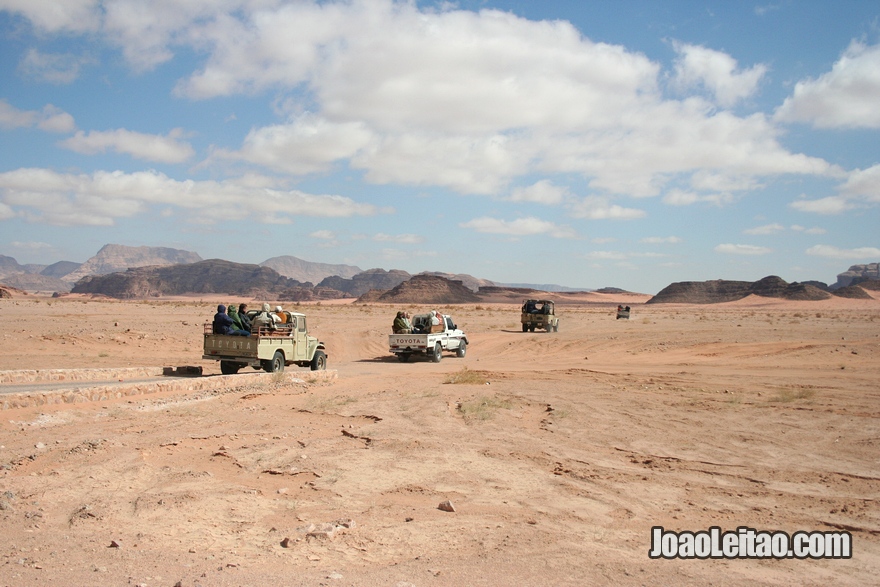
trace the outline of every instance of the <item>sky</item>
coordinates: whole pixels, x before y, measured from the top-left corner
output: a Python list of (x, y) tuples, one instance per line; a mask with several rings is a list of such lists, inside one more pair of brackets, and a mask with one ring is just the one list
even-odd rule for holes
[(852, 264), (880, 262), (880, 2), (847, 0), (702, 1), (684, 0), (429, 1), (129, 0), (0, 0), (0, 253), (24, 263), (84, 262), (106, 244), (178, 248), (241, 263), (257, 263), (281, 255), (374, 268), (464, 273), (502, 283), (551, 283), (580, 288), (618, 287), (651, 295), (672, 282), (726, 279), (753, 281), (772, 274), (791, 281), (833, 281)]

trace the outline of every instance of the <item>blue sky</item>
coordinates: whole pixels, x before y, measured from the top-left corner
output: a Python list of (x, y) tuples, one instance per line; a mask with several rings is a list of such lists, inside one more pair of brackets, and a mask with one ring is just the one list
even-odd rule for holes
[(673, 281), (780, 278), (831, 282), (851, 264), (880, 262), (880, 5), (875, 1), (694, 2), (473, 1), (453, 2), (218, 0), (0, 0), (0, 252), (23, 263), (84, 262), (106, 243), (172, 247), (248, 264), (281, 255), (374, 268), (464, 273), (501, 282), (553, 283), (586, 288), (612, 286), (653, 294)]

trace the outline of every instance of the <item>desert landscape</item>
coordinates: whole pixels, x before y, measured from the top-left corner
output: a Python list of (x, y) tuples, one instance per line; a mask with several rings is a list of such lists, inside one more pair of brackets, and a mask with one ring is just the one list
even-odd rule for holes
[[(470, 337), (467, 357), (402, 363), (387, 352), (387, 335), (396, 310), (423, 311), (431, 308), (338, 300), (284, 305), (308, 316), (310, 332), (328, 345), (329, 370), (323, 379), (304, 369), (221, 376), (217, 363), (200, 359), (203, 327), (220, 303), (261, 301), (221, 295), (120, 301), (72, 295), (59, 298), (19, 295), (0, 300), (2, 397), (40, 397), (39, 403), (6, 403), (0, 428), (0, 585), (262, 586), (269, 585), (412, 586), (507, 585), (876, 585), (880, 560), (880, 305), (875, 290), (870, 299), (782, 300), (753, 296), (722, 304), (643, 304), (650, 297), (624, 293), (568, 295), (558, 305), (559, 333), (520, 332), (518, 299), (441, 306)], [(653, 560), (648, 557), (652, 525), (674, 530), (737, 529), (850, 531), (854, 540), (851, 560)], [(89, 401), (64, 402), (66, 390), (84, 386), (70, 370), (200, 365), (211, 389), (178, 388)], [(61, 379), (53, 391), (28, 391), (22, 381)], [(615, 320), (616, 304), (632, 306), (631, 320)]]

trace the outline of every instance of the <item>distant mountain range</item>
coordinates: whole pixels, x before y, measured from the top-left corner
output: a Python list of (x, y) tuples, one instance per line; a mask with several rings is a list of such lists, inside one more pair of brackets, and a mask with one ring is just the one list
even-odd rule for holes
[[(128, 298), (201, 293), (258, 294), (280, 300), (330, 299), (343, 297), (374, 298), (412, 280), (415, 276), (403, 270), (373, 268), (365, 271), (354, 265), (315, 263), (289, 255), (272, 257), (256, 265), (236, 263), (217, 259), (205, 261), (197, 253), (165, 247), (133, 247), (109, 243), (84, 263), (61, 261), (49, 265), (19, 264), (14, 258), (0, 255), (0, 284), (30, 292), (82, 292)], [(653, 303), (685, 299), (724, 301), (753, 294), (796, 299), (818, 299), (840, 290), (839, 295), (860, 295), (847, 287), (865, 285), (861, 291), (873, 288), (868, 282), (880, 279), (880, 263), (852, 266), (838, 276), (837, 283), (830, 285), (816, 281), (788, 284), (774, 275), (754, 283), (719, 280), (707, 282), (679, 282), (666, 287), (652, 299)], [(516, 288), (550, 292), (592, 291), (553, 284), (499, 283), (469, 275), (426, 271), (416, 275), (436, 277), (476, 293), (482, 288)], [(422, 291), (430, 282), (458, 298), (466, 297), (454, 286), (439, 286), (440, 281), (419, 280), (411, 285)], [(594, 291), (607, 293), (622, 292), (619, 288), (610, 287)], [(409, 296), (409, 289), (405, 288), (394, 295)]]

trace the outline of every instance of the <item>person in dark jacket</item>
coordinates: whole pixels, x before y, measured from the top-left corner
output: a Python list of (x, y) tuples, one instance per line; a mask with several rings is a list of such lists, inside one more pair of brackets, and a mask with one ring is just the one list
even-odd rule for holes
[(243, 330), (250, 332), (251, 328), (251, 321), (247, 314), (247, 304), (241, 303), (238, 308), (238, 314)]
[(250, 332), (242, 331), (235, 328), (232, 318), (227, 313), (225, 304), (219, 304), (217, 313), (214, 316), (212, 327), (213, 334), (237, 335), (242, 336), (250, 336)]

